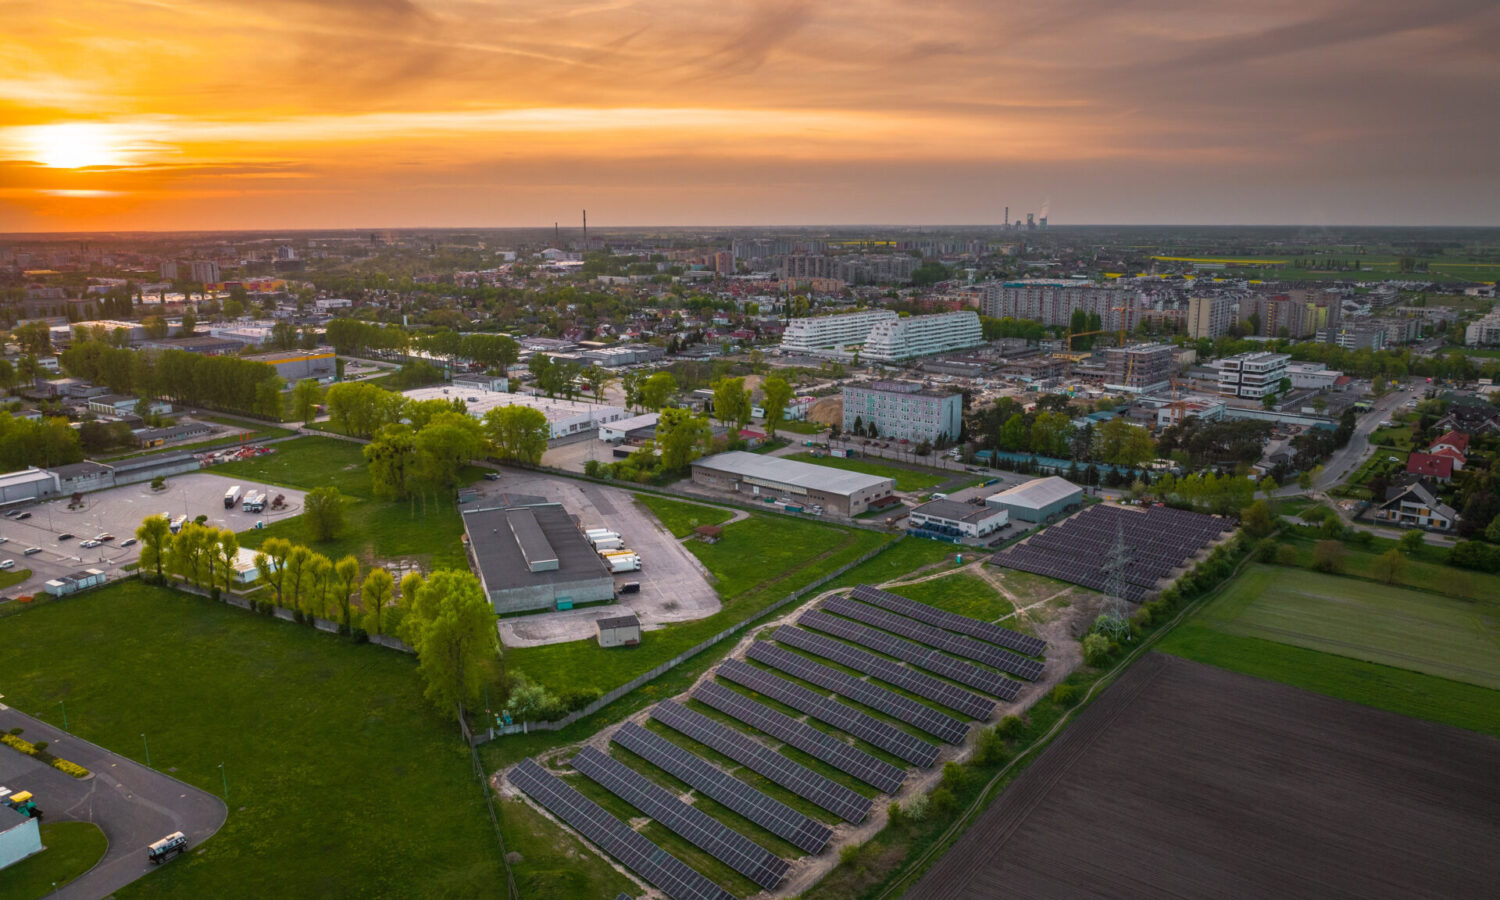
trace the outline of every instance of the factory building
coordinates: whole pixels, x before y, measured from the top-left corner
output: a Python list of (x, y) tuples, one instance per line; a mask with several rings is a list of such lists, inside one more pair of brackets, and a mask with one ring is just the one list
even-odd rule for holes
[(266, 353), (244, 356), (246, 360), (271, 365), (288, 384), (307, 379), (328, 380), (337, 376), (336, 355), (332, 349), (324, 351), (299, 351)]
[(698, 459), (692, 463), (693, 482), (702, 486), (758, 496), (788, 496), (842, 515), (855, 516), (894, 494), (894, 480), (820, 465), (738, 451), (732, 451)]
[(1083, 489), (1062, 478), (1054, 476), (1027, 482), (986, 498), (986, 506), (1006, 511), (1011, 519), (1027, 523), (1039, 523), (1081, 504), (1083, 499)]
[(560, 504), (546, 503), (502, 508), (479, 508), (463, 512), (466, 545), (472, 566), (497, 614), (553, 608), (614, 599), (614, 579), (601, 559)]

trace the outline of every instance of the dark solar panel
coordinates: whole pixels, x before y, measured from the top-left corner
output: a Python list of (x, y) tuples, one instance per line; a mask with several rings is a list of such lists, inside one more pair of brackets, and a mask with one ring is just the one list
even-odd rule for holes
[(763, 641), (756, 641), (748, 648), (747, 657), (776, 668), (802, 680), (833, 691), (856, 702), (885, 713), (950, 743), (961, 744), (969, 731), (967, 724), (908, 697), (896, 693)]
[(694, 740), (736, 761), (779, 785), (852, 823), (859, 823), (866, 817), (871, 805), (870, 799), (799, 764), (774, 751), (749, 736), (671, 701), (660, 701), (652, 711), (653, 718)]
[(942, 610), (866, 585), (858, 585), (850, 594), (854, 598), (950, 631), (954, 631), (1010, 649), (1029, 656), (1039, 656), (1045, 651), (1046, 641), (976, 619)]
[(674, 900), (736, 900), (733, 896), (614, 817), (530, 759), (525, 759), (510, 770), (509, 780), (547, 810)]
[(799, 624), (861, 645), (904, 661), (928, 671), (1008, 701), (1014, 700), (1021, 685), (996, 673), (953, 658), (932, 649), (844, 619), (814, 610), (802, 615)]
[(694, 698), (790, 746), (802, 751), (887, 793), (895, 793), (905, 779), (904, 770), (845, 743), (836, 737), (776, 711), (739, 693), (724, 687), (711, 680), (700, 685), (693, 694)]
[(717, 674), (803, 712), (915, 765), (930, 767), (939, 753), (937, 747), (887, 722), (880, 720), (829, 697), (738, 660), (731, 659), (720, 665)]
[(766, 889), (775, 889), (783, 879), (789, 866), (787, 862), (700, 810), (678, 799), (674, 794), (594, 747), (586, 745), (570, 762), (575, 769), (672, 831)]
[(828, 637), (793, 626), (780, 626), (774, 634), (775, 641), (812, 653), (939, 703), (948, 708), (980, 720), (988, 720), (996, 708), (993, 700), (960, 688), (948, 682)]
[(820, 853), (832, 834), (831, 829), (757, 790), (682, 747), (635, 723), (626, 721), (613, 735), (613, 741), (687, 783), (691, 787), (806, 852), (813, 854)]
[(953, 634), (871, 606), (835, 596), (825, 602), (824, 607), (827, 611), (851, 618), (944, 651), (978, 661), (1023, 678), (1034, 681), (1041, 676), (1044, 663), (984, 644), (967, 637)]

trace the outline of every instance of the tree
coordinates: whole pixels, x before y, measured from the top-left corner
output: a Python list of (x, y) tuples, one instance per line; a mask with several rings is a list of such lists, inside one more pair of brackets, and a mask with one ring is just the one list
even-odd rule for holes
[(1372, 565), (1372, 575), (1389, 585), (1398, 581), (1406, 566), (1406, 559), (1399, 549), (1392, 548), (1375, 558)]
[(316, 408), (322, 400), (323, 391), (316, 381), (311, 379), (305, 379), (298, 382), (293, 390), (292, 396), (293, 406), (293, 416), (297, 421), (308, 422), (315, 420), (317, 412)]
[(310, 618), (320, 617), (329, 618), (329, 594), (335, 579), (334, 563), (325, 555), (313, 553), (307, 564), (307, 572), (309, 579), (309, 589), (304, 593), (302, 607), (304, 614)]
[(639, 388), (641, 405), (648, 410), (659, 410), (668, 405), (671, 399), (679, 390), (677, 380), (669, 372), (657, 372), (646, 378)]
[(351, 626), (352, 595), (360, 574), (359, 560), (352, 555), (347, 555), (332, 566), (337, 579), (335, 599), (338, 603), (341, 624), (347, 629)]
[(12, 337), (19, 346), (23, 354), (35, 356), (41, 356), (50, 353), (52, 348), (51, 339), (51, 327), (45, 322), (37, 321), (18, 326), (12, 330)]
[(478, 700), (486, 663), (496, 658), (498, 646), (494, 611), (476, 577), (467, 571), (439, 570), (421, 587), (416, 608), (421, 611), (421, 622), (415, 646), (420, 669), (427, 683), (426, 695), (438, 709), (448, 711), (458, 704), (474, 703)]
[(1425, 542), (1424, 534), (1419, 530), (1412, 530), (1403, 534), (1399, 542), (1399, 546), (1401, 550), (1409, 554), (1414, 553), (1421, 549)]
[(471, 459), (483, 455), (487, 443), (480, 423), (465, 413), (446, 412), (437, 416), (424, 428), (417, 432), (414, 441), (417, 469), (425, 486), (438, 489), (450, 489), (455, 486), (463, 466)]
[(751, 417), (751, 406), (749, 393), (744, 389), (744, 378), (721, 378), (712, 384), (715, 417), (721, 422), (737, 430), (744, 427)]
[(666, 408), (661, 411), (656, 431), (656, 441), (661, 450), (661, 463), (663, 468), (669, 471), (682, 471), (700, 454), (713, 434), (707, 420), (684, 409)]
[(382, 428), (370, 443), (365, 445), (362, 454), (367, 463), (374, 491), (377, 497), (393, 499), (405, 498), (411, 494), (417, 477), (417, 452), (415, 434), (410, 427), (404, 424), (392, 424)]
[(142, 318), (141, 324), (148, 338), (158, 340), (165, 338), (169, 332), (169, 325), (162, 316), (153, 315)]
[(1314, 545), (1313, 554), (1313, 565), (1317, 570), (1329, 573), (1339, 573), (1343, 571), (1345, 556), (1345, 549), (1343, 543), (1337, 540), (1321, 540)]
[(315, 554), (305, 546), (295, 544), (286, 555), (284, 567), (285, 601), (281, 602), (281, 595), (277, 598), (280, 605), (301, 610), (304, 602), (304, 596), (312, 579), (310, 570)]
[(518, 405), (492, 408), (483, 418), (484, 429), (499, 458), (525, 465), (534, 466), (540, 463), (550, 437), (550, 427), (542, 411)]
[(778, 428), (784, 418), (789, 403), (793, 395), (793, 388), (780, 376), (770, 376), (764, 379), (762, 386), (764, 393), (763, 405), (767, 433), (774, 438)]
[(414, 614), (417, 599), (426, 580), (418, 571), (411, 571), (402, 577), (399, 584), (399, 600), (397, 608), (401, 620), (391, 630), (407, 644), (414, 646), (417, 638), (416, 632), (420, 627), (421, 622)]
[(1264, 537), (1272, 533), (1276, 529), (1268, 504), (1263, 500), (1257, 500), (1241, 512), (1241, 525), (1253, 537)]
[(360, 588), (360, 604), (364, 613), (363, 627), (370, 634), (382, 634), (382, 616), (385, 606), (391, 601), (394, 589), (394, 581), (389, 571), (383, 568), (375, 567), (367, 574)]
[(165, 515), (148, 516), (135, 531), (135, 535), (141, 546), (141, 554), (139, 562), (141, 569), (153, 571), (157, 582), (162, 580), (173, 537), (170, 530), (170, 523)]
[(260, 580), (274, 589), (276, 596), (276, 606), (286, 605), (283, 601), (283, 588), (286, 578), (286, 567), (288, 554), (292, 551), (291, 541), (281, 538), (270, 538), (264, 542), (254, 558), (254, 563)]
[(171, 570), (185, 579), (195, 587), (199, 585), (204, 565), (204, 557), (211, 539), (208, 528), (194, 522), (184, 524), (172, 542), (169, 560)]
[(313, 540), (320, 542), (330, 541), (343, 529), (345, 522), (345, 499), (336, 488), (321, 485), (307, 494), (304, 500), (304, 518), (307, 529)]

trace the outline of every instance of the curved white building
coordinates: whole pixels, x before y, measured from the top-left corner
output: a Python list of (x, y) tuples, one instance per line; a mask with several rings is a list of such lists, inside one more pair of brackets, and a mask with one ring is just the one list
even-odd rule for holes
[(829, 350), (839, 350), (848, 345), (857, 345), (865, 343), (871, 331), (877, 324), (898, 319), (897, 313), (891, 310), (879, 309), (832, 315), (790, 320), (782, 338), (781, 349), (787, 352), (811, 354)]
[(872, 328), (861, 355), (862, 359), (869, 361), (891, 362), (979, 346), (984, 343), (978, 315), (973, 310), (889, 319), (878, 323)]

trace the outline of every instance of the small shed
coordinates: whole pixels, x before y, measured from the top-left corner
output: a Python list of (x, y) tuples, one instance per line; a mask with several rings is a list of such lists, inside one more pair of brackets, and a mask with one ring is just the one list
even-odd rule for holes
[(640, 643), (641, 630), (638, 618), (633, 614), (603, 618), (596, 621), (599, 645), (605, 648), (623, 646), (636, 646)]
[(694, 533), (701, 541), (711, 544), (717, 543), (722, 537), (723, 531), (722, 527), (715, 525), (701, 525), (694, 528)]

